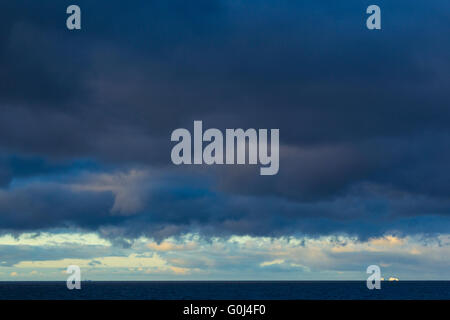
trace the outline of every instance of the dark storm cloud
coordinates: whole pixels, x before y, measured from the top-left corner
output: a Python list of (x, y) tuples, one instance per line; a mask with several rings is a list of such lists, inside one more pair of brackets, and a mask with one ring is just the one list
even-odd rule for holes
[(4, 188), (8, 187), (15, 177), (16, 179), (27, 178), (32, 178), (38, 176), (42, 176), (64, 174), (71, 171), (84, 169), (87, 170), (94, 170), (99, 169), (97, 165), (91, 161), (78, 159), (73, 161), (53, 161), (37, 157), (26, 157), (14, 155), (0, 155), (0, 188)]
[(450, 160), (450, 152), (448, 147), (449, 133), (424, 133), (420, 135), (411, 135), (407, 138), (402, 137), (373, 139), (362, 142), (352, 142), (311, 146), (287, 146), (280, 149), (280, 171), (278, 175), (256, 179), (257, 172), (255, 168), (244, 167), (240, 170), (226, 169), (220, 179), (219, 190), (248, 194), (275, 195), (306, 201), (312, 201), (317, 199), (344, 195), (352, 185), (362, 182), (371, 182), (384, 185), (387, 190), (394, 189), (400, 196), (402, 192), (435, 197), (444, 200), (448, 200), (450, 175), (448, 168)]
[(345, 193), (333, 199), (304, 202), (286, 200), (282, 197), (229, 195), (225, 193), (213, 191), (215, 183), (207, 176), (178, 174), (171, 172), (118, 172), (74, 171), (70, 174), (54, 173), (31, 179), (27, 177), (15, 180), (9, 188), (0, 192), (0, 229), (15, 233), (66, 226), (93, 230), (123, 246), (128, 246), (122, 239), (133, 239), (143, 235), (159, 239), (183, 233), (198, 232), (210, 236), (240, 234), (281, 236), (287, 234), (305, 234), (313, 236), (328, 234), (356, 234), (361, 239), (379, 235), (389, 231), (401, 234), (414, 234), (419, 233), (434, 234), (448, 231), (450, 203), (448, 199), (410, 194), (380, 185), (355, 185)]
[(76, 192), (68, 190), (64, 190), (61, 186), (43, 185), (27, 187), (0, 192), (0, 224), (3, 229), (31, 230), (35, 229), (56, 227), (63, 225), (69, 226), (73, 225), (77, 225), (88, 228), (97, 226), (102, 223), (107, 223), (111, 221), (117, 220), (117, 218), (111, 217), (110, 212), (112, 206), (113, 196), (109, 193), (98, 193)]
[[(382, 2), (383, 30), (371, 33), (365, 27), (365, 9), (371, 2), (347, 1), (341, 3), (276, 1), (258, 1), (250, 4), (238, 1), (139, 1), (126, 5), (121, 1), (77, 1), (82, 9), (82, 31), (70, 32), (65, 29), (65, 8), (72, 2), (31, 1), (22, 0), (0, 4), (0, 149), (5, 156), (34, 157), (53, 163), (54, 169), (28, 163), (19, 168), (0, 160), (0, 185), (7, 186), (14, 180), (69, 171), (77, 159), (93, 159), (97, 164), (123, 168), (138, 166), (164, 168), (170, 165), (170, 132), (179, 127), (191, 128), (193, 120), (203, 120), (206, 127), (280, 128), (280, 173), (273, 177), (260, 177), (253, 168), (237, 167), (193, 170), (209, 175), (212, 182), (201, 196), (189, 196), (189, 182), (182, 190), (162, 189), (134, 215), (111, 220), (112, 194), (75, 193), (43, 188), (5, 191), (0, 208), (1, 227), (19, 229), (52, 227), (68, 222), (91, 228), (108, 227), (108, 233), (138, 234), (150, 232), (164, 236), (197, 228), (212, 233), (228, 232), (260, 234), (301, 231), (318, 234), (339, 231), (367, 234), (387, 229), (372, 223), (371, 217), (381, 215), (391, 217), (383, 222), (388, 225), (405, 216), (448, 215), (450, 108), (449, 19), (444, 13), (450, 8), (446, 1)], [(380, 188), (384, 198), (377, 203), (377, 195), (354, 190), (366, 184)], [(448, 221), (443, 218), (442, 229), (448, 227)]]

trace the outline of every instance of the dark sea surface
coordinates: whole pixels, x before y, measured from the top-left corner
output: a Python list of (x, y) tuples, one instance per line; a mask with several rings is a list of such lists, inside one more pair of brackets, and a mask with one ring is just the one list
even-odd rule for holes
[(403, 300), (416, 299), (450, 300), (450, 281), (415, 281), (381, 282), (381, 290), (368, 290), (365, 281), (252, 281), (245, 282), (231, 281), (207, 281), (171, 282), (167, 281), (137, 282), (103, 282), (89, 281), (81, 283), (81, 290), (68, 290), (65, 282), (0, 282), (0, 299), (24, 299), (28, 300), (49, 299), (70, 300), (74, 299), (93, 300), (115, 299), (134, 300), (182, 300), (186, 299), (199, 300), (257, 300), (262, 299), (287, 300), (310, 299), (342, 300), (367, 299), (399, 299)]

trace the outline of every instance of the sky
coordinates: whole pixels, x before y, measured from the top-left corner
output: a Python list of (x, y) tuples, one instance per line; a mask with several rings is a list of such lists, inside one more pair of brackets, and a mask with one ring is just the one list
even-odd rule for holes
[[(80, 265), (83, 280), (336, 280), (367, 279), (366, 267), (379, 264), (383, 276), (414, 280), (450, 280), (450, 38), (449, 2), (445, 0), (427, 1), (363, 1), (219, 0), (85, 1), (16, 0), (0, 3), (0, 280), (65, 280), (67, 265)], [(275, 176), (260, 176), (258, 165), (215, 165), (175, 166), (171, 161), (171, 132), (178, 128), (192, 129), (194, 120), (202, 120), (204, 128), (278, 128), (280, 132), (280, 170)], [(82, 30), (68, 31), (66, 8), (73, 3), (81, 6)], [(373, 3), (381, 8), (382, 30), (366, 29), (366, 8)]]

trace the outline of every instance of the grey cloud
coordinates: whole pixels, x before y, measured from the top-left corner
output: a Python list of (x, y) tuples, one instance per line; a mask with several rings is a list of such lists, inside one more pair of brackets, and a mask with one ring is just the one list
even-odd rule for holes
[[(109, 15), (104, 15), (101, 4), (82, 1), (86, 26), (81, 33), (71, 33), (64, 29), (64, 1), (55, 6), (47, 0), (38, 5), (25, 0), (1, 4), (0, 45), (0, 150), (5, 156), (36, 157), (62, 164), (81, 159), (91, 159), (106, 171), (143, 167), (189, 176), (180, 184), (176, 178), (145, 192), (152, 193), (134, 214), (114, 216), (111, 212), (116, 197), (110, 192), (73, 192), (46, 185), (2, 190), (0, 223), (2, 228), (23, 229), (43, 228), (72, 223), (113, 235), (154, 234), (161, 237), (197, 229), (209, 233), (266, 234), (284, 232), (307, 232), (316, 234), (343, 231), (365, 234), (384, 231), (387, 227), (373, 222), (371, 216), (391, 216), (385, 224), (406, 217), (447, 216), (448, 212), (449, 108), (448, 20), (441, 13), (449, 4), (440, 0), (424, 12), (422, 3), (412, 7), (406, 2), (385, 5), (399, 18), (386, 21), (386, 30), (373, 35), (359, 28), (363, 15), (354, 1), (326, 6), (320, 3), (265, 2), (260, 4), (247, 4), (204, 1), (189, 5), (183, 1), (152, 1), (132, 8), (115, 1), (110, 2)], [(169, 133), (179, 127), (189, 127), (199, 118), (208, 127), (279, 128), (281, 133), (280, 174), (263, 179), (249, 167), (217, 168), (171, 168)], [(50, 169), (40, 168), (27, 174), (15, 169), (7, 161), (0, 164), (0, 184), (7, 188), (13, 181), (47, 174)], [(376, 186), (384, 191), (365, 193), (364, 185)], [(412, 17), (434, 22), (419, 25)], [(109, 16), (117, 18), (117, 24), (110, 24)], [(207, 180), (200, 188), (192, 183)], [(446, 219), (439, 230), (448, 230)], [(30, 5), (34, 10), (22, 10), (23, 5)], [(172, 10), (178, 4), (183, 10)]]

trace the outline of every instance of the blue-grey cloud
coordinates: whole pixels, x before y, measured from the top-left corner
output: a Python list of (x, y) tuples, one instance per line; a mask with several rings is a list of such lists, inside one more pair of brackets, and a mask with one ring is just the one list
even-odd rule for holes
[[(112, 238), (135, 237), (144, 234), (161, 238), (194, 230), (209, 234), (269, 234), (306, 233), (315, 235), (348, 232), (364, 238), (393, 229), (407, 233), (448, 232), (450, 179), (448, 146), (450, 130), (449, 91), (449, 20), (442, 13), (449, 9), (447, 1), (379, 3), (383, 10), (383, 30), (369, 33), (364, 26), (366, 1), (347, 1), (343, 3), (260, 1), (250, 4), (231, 1), (139, 1), (130, 6), (118, 1), (101, 2), (79, 1), (83, 14), (83, 28), (79, 33), (65, 30), (65, 9), (70, 2), (33, 1), (21, 0), (0, 4), (0, 229), (22, 232), (69, 225), (98, 231)], [(279, 128), (281, 133), (280, 173), (272, 177), (260, 177), (251, 167), (207, 168), (172, 168), (170, 161), (170, 132), (177, 127), (191, 127), (193, 119), (202, 119), (206, 126), (224, 129), (234, 127)], [(159, 171), (161, 176), (144, 176), (144, 181), (119, 174), (130, 170)], [(102, 174), (110, 175), (113, 181), (106, 181)]]

